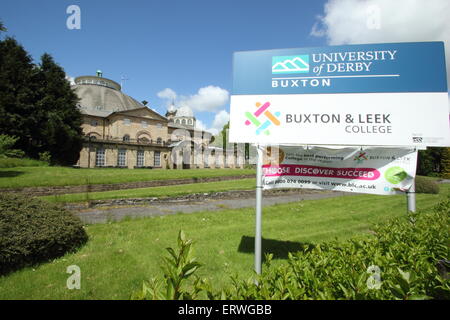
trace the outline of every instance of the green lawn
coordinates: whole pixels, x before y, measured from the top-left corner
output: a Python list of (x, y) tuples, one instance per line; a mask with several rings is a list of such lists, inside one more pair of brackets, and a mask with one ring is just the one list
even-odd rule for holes
[(49, 196), (43, 196), (39, 198), (52, 202), (60, 202), (64, 203), (69, 202), (81, 202), (89, 200), (119, 199), (134, 198), (156, 197), (160, 198), (165, 197), (174, 197), (189, 194), (198, 193), (221, 192), (235, 190), (249, 190), (255, 188), (255, 178), (251, 179), (246, 179), (222, 181), (203, 183), (176, 185), (160, 187), (139, 188), (99, 192), (81, 193), (68, 194)]
[(212, 177), (241, 175), (248, 174), (254, 174), (256, 170), (250, 169), (197, 169), (175, 170), (153, 169), (122, 169), (106, 168), (78, 169), (67, 167), (48, 166), (50, 167), (26, 167), (0, 168), (0, 188), (13, 188), (43, 186), (62, 186), (75, 185), (98, 184), (120, 183), (131, 182), (157, 180)]
[[(124, 221), (120, 222), (86, 226), (90, 239), (88, 243), (76, 253), (71, 254), (34, 268), (27, 268), (0, 278), (0, 299), (127, 299), (136, 288), (141, 285), (143, 279), (161, 275), (161, 256), (166, 254), (165, 248), (169, 246), (175, 247), (178, 230), (183, 229), (187, 235), (195, 241), (195, 251), (199, 261), (206, 265), (199, 270), (199, 275), (211, 278), (215, 288), (228, 282), (230, 273), (238, 273), (243, 277), (251, 276), (253, 267), (253, 257), (251, 243), (254, 232), (254, 208), (173, 215)], [(404, 215), (406, 210), (406, 196), (349, 195), (342, 197), (277, 205), (264, 208), (263, 215), (263, 245), (265, 249), (269, 248), (278, 258), (275, 263), (281, 263), (286, 255), (286, 248), (299, 248), (302, 244), (322, 242), (336, 238), (343, 239), (362, 234), (370, 236), (368, 232), (374, 222), (382, 222), (389, 218)], [(429, 209), (450, 193), (449, 185), (441, 185), (441, 193), (437, 195), (417, 195), (417, 210)], [(81, 268), (81, 290), (66, 290), (66, 268), (74, 264)]]

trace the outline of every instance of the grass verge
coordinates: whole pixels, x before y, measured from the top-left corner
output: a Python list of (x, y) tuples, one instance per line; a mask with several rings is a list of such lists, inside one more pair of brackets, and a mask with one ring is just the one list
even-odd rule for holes
[[(161, 276), (161, 257), (166, 255), (165, 247), (174, 246), (179, 229), (183, 229), (188, 237), (196, 242), (195, 257), (206, 264), (199, 272), (200, 276), (210, 278), (216, 287), (229, 282), (229, 273), (237, 273), (244, 277), (252, 274), (253, 264), (253, 250), (251, 240), (254, 234), (254, 208), (162, 216), (96, 225), (90, 225), (86, 227), (90, 240), (81, 250), (37, 267), (23, 269), (8, 276), (0, 278), (0, 299), (128, 299), (133, 291), (140, 287), (143, 280), (155, 276)], [(371, 225), (405, 214), (406, 206), (405, 196), (352, 195), (336, 198), (313, 200), (265, 207), (263, 211), (263, 251), (274, 253), (277, 258), (276, 263), (282, 263), (287, 255), (286, 248), (293, 250), (307, 244), (314, 244), (334, 239), (343, 240), (355, 235), (370, 236)], [(428, 210), (450, 193), (449, 184), (441, 187), (440, 194), (417, 194), (417, 210)], [(65, 285), (69, 275), (65, 271), (69, 265), (78, 265), (81, 270), (81, 290), (68, 290)]]
[(26, 167), (0, 168), (0, 188), (15, 188), (45, 186), (63, 186), (93, 184), (107, 184), (133, 182), (144, 181), (211, 177), (230, 176), (235, 176), (255, 173), (254, 169), (197, 169), (175, 170), (153, 169), (136, 169), (132, 170), (128, 169), (101, 168), (95, 169), (80, 169), (65, 167), (50, 166), (52, 167)]

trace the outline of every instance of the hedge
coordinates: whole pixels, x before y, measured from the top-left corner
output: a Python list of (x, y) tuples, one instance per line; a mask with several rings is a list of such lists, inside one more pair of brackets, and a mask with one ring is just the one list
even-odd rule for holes
[(438, 194), (440, 189), (439, 188), (439, 184), (434, 180), (428, 177), (420, 176), (416, 176), (415, 179), (415, 192), (418, 193)]
[(32, 265), (62, 256), (66, 253), (74, 251), (89, 239), (80, 219), (67, 210), (57, 205), (48, 203), (25, 195), (5, 193), (0, 195), (0, 276), (26, 266)]
[(323, 299), (332, 300), (336, 299), (359, 300), (368, 299), (381, 300), (450, 299), (450, 251), (449, 247), (450, 223), (450, 199), (439, 204), (432, 212), (409, 213), (403, 217), (394, 219), (385, 224), (374, 226), (371, 236), (358, 237), (342, 242), (335, 241), (319, 244), (312, 248), (290, 254), (287, 262), (277, 266), (271, 264), (271, 255), (267, 255), (262, 275), (246, 280), (235, 276), (231, 276), (231, 284), (224, 288), (213, 288), (208, 279), (200, 279), (193, 274), (202, 266), (191, 255), (192, 243), (180, 234), (178, 242), (178, 251), (168, 248), (170, 256), (165, 259), (164, 279), (153, 279), (148, 282), (144, 281), (141, 288), (132, 294), (131, 299), (243, 299), (247, 300), (262, 299)]

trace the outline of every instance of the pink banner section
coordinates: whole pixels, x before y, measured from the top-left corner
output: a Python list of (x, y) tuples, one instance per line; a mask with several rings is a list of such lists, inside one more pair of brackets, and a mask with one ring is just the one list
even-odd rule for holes
[(377, 169), (371, 168), (341, 168), (323, 167), (303, 165), (282, 164), (277, 166), (263, 165), (263, 174), (265, 177), (286, 176), (308, 176), (312, 177), (335, 178), (347, 179), (366, 180), (375, 180), (380, 177), (380, 173)]

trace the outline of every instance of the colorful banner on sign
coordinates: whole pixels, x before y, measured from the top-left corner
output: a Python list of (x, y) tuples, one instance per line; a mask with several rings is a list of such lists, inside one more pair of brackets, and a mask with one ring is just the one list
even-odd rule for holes
[(233, 86), (230, 107), (230, 142), (245, 143), (276, 144), (352, 145), (395, 146), (450, 146), (450, 133), (448, 109), (448, 92), (443, 42), (416, 42), (352, 45), (240, 52), (234, 53)]
[(417, 151), (412, 148), (394, 148), (368, 147), (363, 149), (350, 147), (337, 149), (318, 147), (269, 147), (265, 148), (263, 162), (263, 189), (282, 188), (300, 188), (330, 190), (385, 195), (397, 194), (409, 190), (415, 176), (417, 157)]

